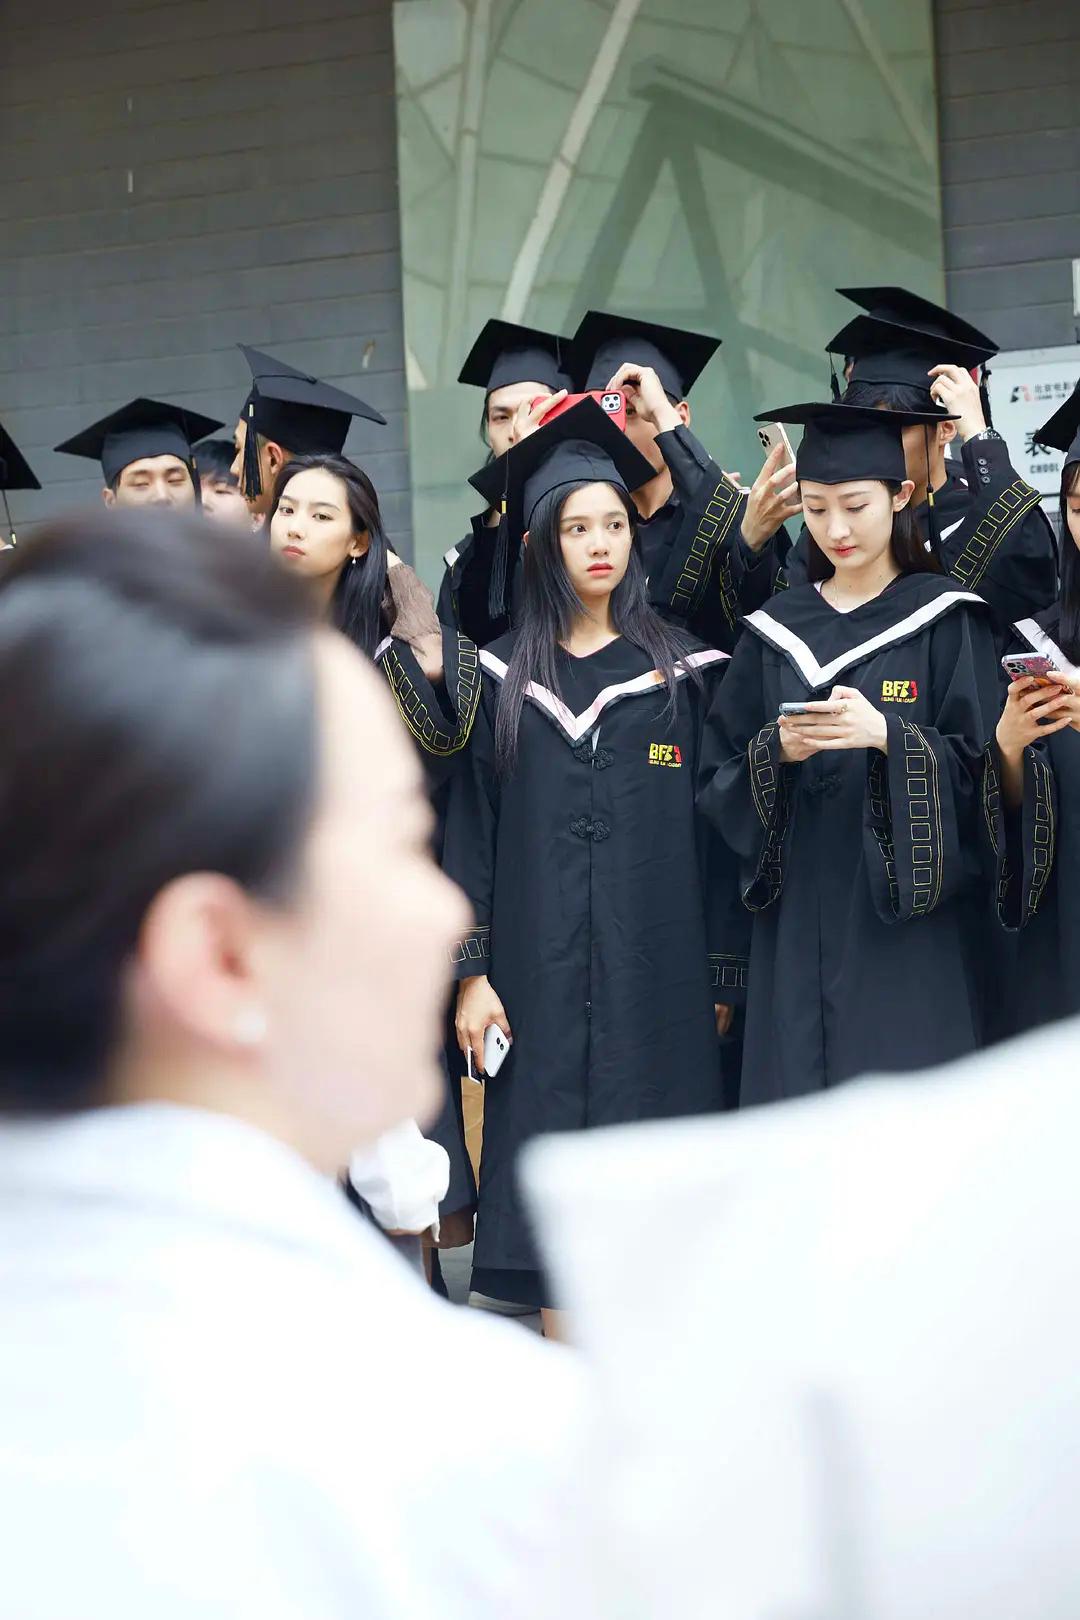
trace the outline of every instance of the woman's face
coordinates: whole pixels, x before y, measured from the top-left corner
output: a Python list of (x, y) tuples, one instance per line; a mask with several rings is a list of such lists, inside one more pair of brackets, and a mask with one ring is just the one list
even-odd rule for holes
[(358, 535), (354, 532), (345, 485), (337, 476), (321, 468), (310, 468), (291, 477), (283, 492), (270, 522), (271, 547), (288, 568), (309, 582), (336, 580), (349, 558), (362, 556), (368, 550), (369, 538), (366, 530)]
[(511, 447), (514, 418), (520, 404), (547, 396), (553, 391), (549, 386), (531, 380), (511, 384), (492, 390), (487, 397), (486, 420), (488, 442), (495, 456), (500, 456)]
[(626, 574), (632, 541), (631, 527), (620, 495), (608, 483), (594, 483), (573, 491), (563, 503), (559, 520), (559, 535), (562, 557), (570, 583), (581, 601), (586, 605), (610, 596)]
[(840, 576), (846, 571), (859, 570), (883, 561), (889, 553), (894, 513), (907, 505), (913, 487), (908, 480), (895, 498), (881, 481), (861, 480), (840, 484), (826, 484), (804, 479), (800, 485), (804, 519), (812, 538)]
[(329, 633), (319, 633), (317, 657), (322, 762), (319, 800), (306, 851), (300, 903), (284, 910), (267, 910), (257, 954), (268, 1029), (264, 1053), (266, 1080), (288, 1116), (297, 1119), (307, 1134), (297, 1145), (316, 1163), (337, 1169), (351, 1153), (407, 1117), (430, 1121), (441, 1101), (442, 1073), (439, 1056), (451, 945), (470, 925), (469, 909), (460, 891), (439, 871), (430, 854), (432, 818), (415, 753), (379, 677), (349, 643)]
[(1075, 545), (1080, 549), (1080, 462), (1073, 467), (1073, 476), (1071, 485), (1065, 499), (1065, 516), (1069, 533)]

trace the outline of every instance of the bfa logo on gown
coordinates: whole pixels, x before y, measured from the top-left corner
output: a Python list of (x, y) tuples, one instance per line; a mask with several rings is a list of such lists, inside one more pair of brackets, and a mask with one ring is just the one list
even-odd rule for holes
[(916, 702), (918, 697), (918, 684), (916, 680), (894, 680), (884, 679), (882, 683), (881, 701), (902, 702)]
[(681, 751), (678, 745), (653, 743), (649, 745), (648, 758), (649, 765), (658, 765), (678, 768), (682, 766), (682, 760)]

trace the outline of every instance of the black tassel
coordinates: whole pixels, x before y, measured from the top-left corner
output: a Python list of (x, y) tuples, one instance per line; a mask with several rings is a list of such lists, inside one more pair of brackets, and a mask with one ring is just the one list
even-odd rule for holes
[(6, 489), (0, 489), (0, 497), (2, 497), (8, 535), (10, 545), (14, 548), (17, 544), (17, 538), (12, 519), (8, 502)]
[(838, 379), (835, 370), (834, 360), (830, 353), (830, 382), (832, 399), (834, 403), (839, 402), (841, 397), (841, 391)]
[(927, 531), (931, 553), (943, 567), (941, 556), (941, 542), (936, 510), (930, 462), (930, 430), (928, 424), (924, 424), (924, 439), (926, 450), (927, 484)]
[(247, 410), (247, 420), (242, 468), (243, 478), (243, 493), (249, 501), (262, 494), (262, 484), (259, 464), (258, 435), (254, 420), (255, 414), (254, 400), (249, 400)]
[(500, 517), (492, 559), (488, 604), (489, 619), (495, 623), (509, 616), (512, 592), (512, 585), (520, 552), (519, 544), (511, 544), (509, 525), (504, 509)]
[(988, 429), (993, 426), (990, 400), (989, 385), (991, 373), (989, 367), (984, 365), (982, 369), (979, 390), (985, 423)]

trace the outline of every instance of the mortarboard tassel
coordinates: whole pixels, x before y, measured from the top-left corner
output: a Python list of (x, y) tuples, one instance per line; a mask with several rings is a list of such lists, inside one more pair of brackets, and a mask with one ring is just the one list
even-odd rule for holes
[(841, 391), (838, 379), (836, 374), (834, 360), (830, 352), (829, 363), (830, 361), (830, 381), (831, 393), (833, 402), (839, 402), (841, 397)]
[(255, 423), (255, 403), (252, 397), (248, 402), (244, 452), (242, 465), (243, 481), (243, 493), (249, 501), (262, 493), (262, 484), (259, 464), (258, 435)]
[(11, 547), (17, 546), (17, 539), (11, 515), (7, 497), (7, 493), (6, 489), (0, 489), (0, 499), (2, 497), (9, 543)]
[(991, 373), (989, 368), (985, 363), (981, 369), (979, 389), (984, 418), (987, 428), (991, 428), (993, 424), (992, 417), (989, 390), (989, 384)]
[(926, 453), (927, 481), (927, 527), (930, 550), (934, 557), (941, 563), (941, 542), (936, 510), (930, 463), (930, 431), (929, 424), (924, 423), (924, 438)]

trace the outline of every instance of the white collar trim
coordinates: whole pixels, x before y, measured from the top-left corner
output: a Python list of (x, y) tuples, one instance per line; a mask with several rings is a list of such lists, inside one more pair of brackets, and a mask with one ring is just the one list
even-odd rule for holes
[(818, 662), (808, 645), (787, 626), (774, 619), (766, 610), (760, 609), (746, 616), (744, 623), (752, 627), (765, 640), (787, 655), (813, 689), (832, 683), (839, 674), (886, 646), (910, 636), (934, 621), (950, 608), (960, 603), (983, 603), (983, 599), (974, 593), (959, 591), (948, 591), (936, 597), (872, 638), (823, 665)]
[(391, 648), (393, 640), (392, 636), (387, 636), (379, 643), (374, 652), (373, 657), (374, 662), (380, 661)]
[[(662, 684), (663, 678), (658, 670), (652, 669), (628, 681), (611, 685), (601, 690), (590, 706), (581, 715), (575, 715), (558, 696), (539, 683), (529, 682), (525, 694), (558, 725), (575, 744), (590, 732), (606, 707), (623, 698), (647, 693)], [(675, 666), (676, 679), (684, 679), (691, 669), (700, 669), (728, 661), (729, 655), (714, 649), (704, 649), (678, 661)], [(499, 680), (505, 679), (509, 665), (489, 651), (483, 649), (479, 654), (481, 665)]]
[(1080, 676), (1080, 668), (1069, 661), (1059, 647), (1034, 619), (1026, 619), (1016, 622), (1014, 627), (1023, 638), (1028, 641), (1034, 651), (1042, 653), (1051, 658), (1059, 670), (1072, 676)]
[(460, 556), (460, 551), (458, 546), (454, 544), (444, 555), (444, 563), (447, 568), (452, 568)]

